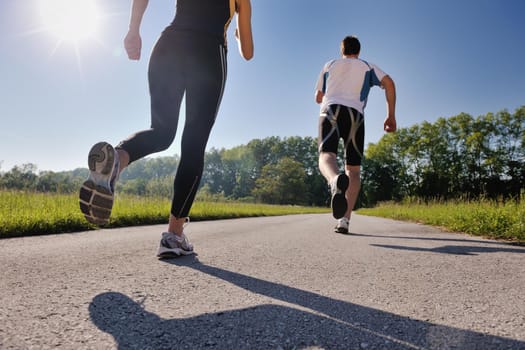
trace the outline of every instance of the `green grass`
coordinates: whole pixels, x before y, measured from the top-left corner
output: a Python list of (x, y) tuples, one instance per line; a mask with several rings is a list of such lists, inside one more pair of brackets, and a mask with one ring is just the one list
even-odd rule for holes
[(525, 197), (520, 202), (510, 201), (505, 202), (489, 200), (467, 201), (433, 201), (426, 203), (417, 200), (405, 201), (401, 203), (382, 203), (375, 208), (358, 210), (359, 214), (384, 217), (399, 220), (417, 222), (440, 227), (450, 231), (459, 232), (496, 239), (509, 240), (525, 244)]
[[(76, 194), (69, 195), (5, 191), (0, 191), (0, 238), (73, 232), (96, 229), (97, 227), (86, 221), (79, 209), (78, 198)], [(192, 221), (246, 217), (283, 215), (313, 213), (329, 213), (329, 208), (321, 208), (294, 206), (284, 206), (257, 204), (229, 202), (206, 202), (196, 201), (193, 206), (190, 215)], [(115, 202), (110, 223), (105, 227), (120, 227), (167, 223), (171, 202), (167, 199), (122, 195), (118, 195)]]
[[(400, 220), (418, 222), (441, 227), (450, 231), (460, 232), (492, 238), (525, 243), (525, 197), (519, 203), (514, 201), (501, 202), (485, 200), (475, 201), (433, 201), (426, 203), (416, 200), (406, 201), (402, 203), (383, 203), (372, 209), (359, 209), (358, 214), (384, 217)], [(50, 194), (6, 191), (0, 191), (0, 238), (60, 233), (73, 232), (96, 229), (97, 227), (88, 223), (80, 212), (77, 195)], [(330, 212), (328, 208), (321, 208), (294, 206), (284, 206), (218, 201), (195, 201), (190, 214), (192, 221), (223, 219), (233, 218)], [(167, 223), (171, 203), (170, 199), (117, 195), (110, 223), (105, 227), (119, 227)]]

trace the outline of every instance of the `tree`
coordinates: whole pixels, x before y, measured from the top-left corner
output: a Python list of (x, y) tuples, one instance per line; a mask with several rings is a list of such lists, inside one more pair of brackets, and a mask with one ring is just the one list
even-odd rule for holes
[(40, 172), (36, 181), (35, 190), (39, 192), (69, 193), (77, 192), (80, 187), (82, 182), (80, 178), (73, 177), (70, 172), (63, 172), (57, 173), (50, 171), (44, 171)]
[(302, 164), (288, 157), (284, 157), (275, 164), (269, 164), (263, 167), (261, 175), (256, 181), (256, 186), (253, 192), (256, 198), (266, 203), (277, 204), (288, 204), (303, 205), (307, 203), (308, 198), (306, 185), (304, 181), (306, 174)]
[(137, 179), (148, 179), (170, 177), (174, 176), (180, 159), (178, 155), (170, 157), (143, 158), (132, 163), (119, 175), (119, 179), (122, 181)]
[(403, 164), (403, 157), (401, 157), (399, 152), (395, 152), (396, 146), (400, 138), (400, 133), (396, 134), (387, 134), (380, 140), (378, 144), (369, 144), (367, 148), (361, 170), (362, 194), (360, 198), (360, 205), (370, 206), (374, 205), (378, 202), (401, 198), (404, 194), (402, 188), (408, 186), (409, 180), (402, 175), (407, 173)]
[(37, 169), (36, 165), (29, 163), (19, 166), (15, 166), (9, 171), (1, 176), (0, 181), (0, 187), (7, 189), (24, 190), (34, 190), (37, 184), (38, 176), (36, 173)]
[(220, 150), (213, 148), (208, 152), (206, 152), (205, 156), (203, 176), (201, 182), (201, 187), (206, 187), (206, 191), (212, 194), (217, 194), (221, 193), (224, 194), (224, 186), (223, 182), (224, 172), (224, 166), (222, 162), (222, 154), (224, 153), (224, 149)]

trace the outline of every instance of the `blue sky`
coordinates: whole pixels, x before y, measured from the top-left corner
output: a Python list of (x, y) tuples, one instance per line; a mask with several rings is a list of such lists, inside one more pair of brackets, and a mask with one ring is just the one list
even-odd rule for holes
[[(233, 35), (234, 23), (229, 28), (229, 74), (224, 99), (207, 148), (229, 148), (246, 143), (253, 139), (274, 136), (316, 136), (319, 108), (313, 99), (316, 80), (324, 62), (339, 56), (339, 44), (344, 35), (353, 34), (360, 38), (362, 45), (361, 58), (378, 65), (394, 79), (397, 89), (397, 125), (404, 127), (465, 112), (475, 116), (507, 109), (512, 112), (525, 103), (525, 20), (525, 2), (521, 0), (434, 1), (398, 0), (351, 1), (345, 0), (252, 0), (255, 56), (249, 63), (240, 58)], [(174, 18), (175, 0), (151, 0), (142, 25), (143, 56), (140, 62), (128, 61), (121, 43), (127, 30), (131, 0), (98, 0), (97, 31), (89, 37), (59, 41), (66, 34), (53, 32), (41, 14), (41, 6), (50, 0), (0, 0), (0, 171), (8, 171), (15, 165), (33, 163), (41, 170), (71, 170), (78, 167), (87, 167), (87, 154), (92, 144), (102, 140), (115, 144), (132, 133), (149, 127), (149, 101), (146, 72), (149, 54), (160, 32)], [(383, 135), (382, 124), (386, 111), (383, 91), (375, 87), (370, 95), (366, 111), (366, 143), (376, 143)], [(182, 123), (172, 148), (152, 156), (178, 155)]]

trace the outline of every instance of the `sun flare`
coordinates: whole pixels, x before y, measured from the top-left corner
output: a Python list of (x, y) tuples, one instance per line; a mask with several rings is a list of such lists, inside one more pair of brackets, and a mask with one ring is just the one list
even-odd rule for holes
[(83, 40), (96, 37), (97, 31), (99, 27), (100, 14), (95, 0), (40, 0), (40, 12), (42, 23), (44, 30), (54, 35), (61, 41), (77, 43)]

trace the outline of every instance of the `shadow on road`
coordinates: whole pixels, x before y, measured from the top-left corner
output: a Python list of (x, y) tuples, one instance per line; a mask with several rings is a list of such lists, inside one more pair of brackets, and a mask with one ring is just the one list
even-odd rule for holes
[(476, 243), (488, 245), (495, 245), (503, 247), (521, 246), (521, 242), (504, 242), (488, 240), (475, 240), (471, 239), (449, 238), (445, 238), (429, 237), (428, 235), (414, 236), (395, 236), (387, 235), (371, 234), (355, 233), (351, 233), (347, 236), (356, 237), (360, 237), (383, 238), (396, 239), (411, 240), (432, 241), (436, 241), (466, 243)]
[(380, 235), (357, 233), (349, 233), (348, 237), (360, 237), (381, 238), (426, 241), (447, 242), (452, 242), (472, 244), (483, 244), (483, 246), (465, 245), (448, 245), (432, 248), (428, 248), (414, 247), (399, 245), (371, 244), (371, 246), (392, 249), (414, 251), (428, 252), (449, 254), (462, 255), (477, 255), (480, 253), (495, 253), (500, 252), (524, 254), (525, 252), (525, 247), (520, 249), (520, 243), (512, 243), (492, 241), (488, 240), (484, 241), (478, 240), (445, 238), (427, 237), (429, 236), (413, 237)]
[(414, 247), (393, 245), (371, 244), (371, 246), (379, 247), (383, 248), (392, 249), (413, 251), (428, 252), (461, 255), (477, 255), (480, 253), (495, 253), (499, 252), (514, 253), (522, 254), (525, 253), (525, 249), (502, 247), (469, 246), (453, 245), (449, 245), (438, 247), (432, 248), (428, 248)]
[[(266, 304), (248, 308), (200, 315), (191, 318), (163, 319), (145, 310), (140, 303), (134, 301), (124, 294), (114, 292), (97, 295), (89, 305), (91, 320), (99, 329), (112, 335), (116, 341), (119, 349), (313, 349), (503, 349), (525, 349), (525, 342), (430, 323), (330, 298), (311, 292), (245, 275), (200, 263), (196, 257), (185, 257), (165, 262), (173, 265), (188, 267), (231, 283), (250, 292), (291, 304), (290, 306)], [(177, 303), (176, 294), (165, 303)]]

